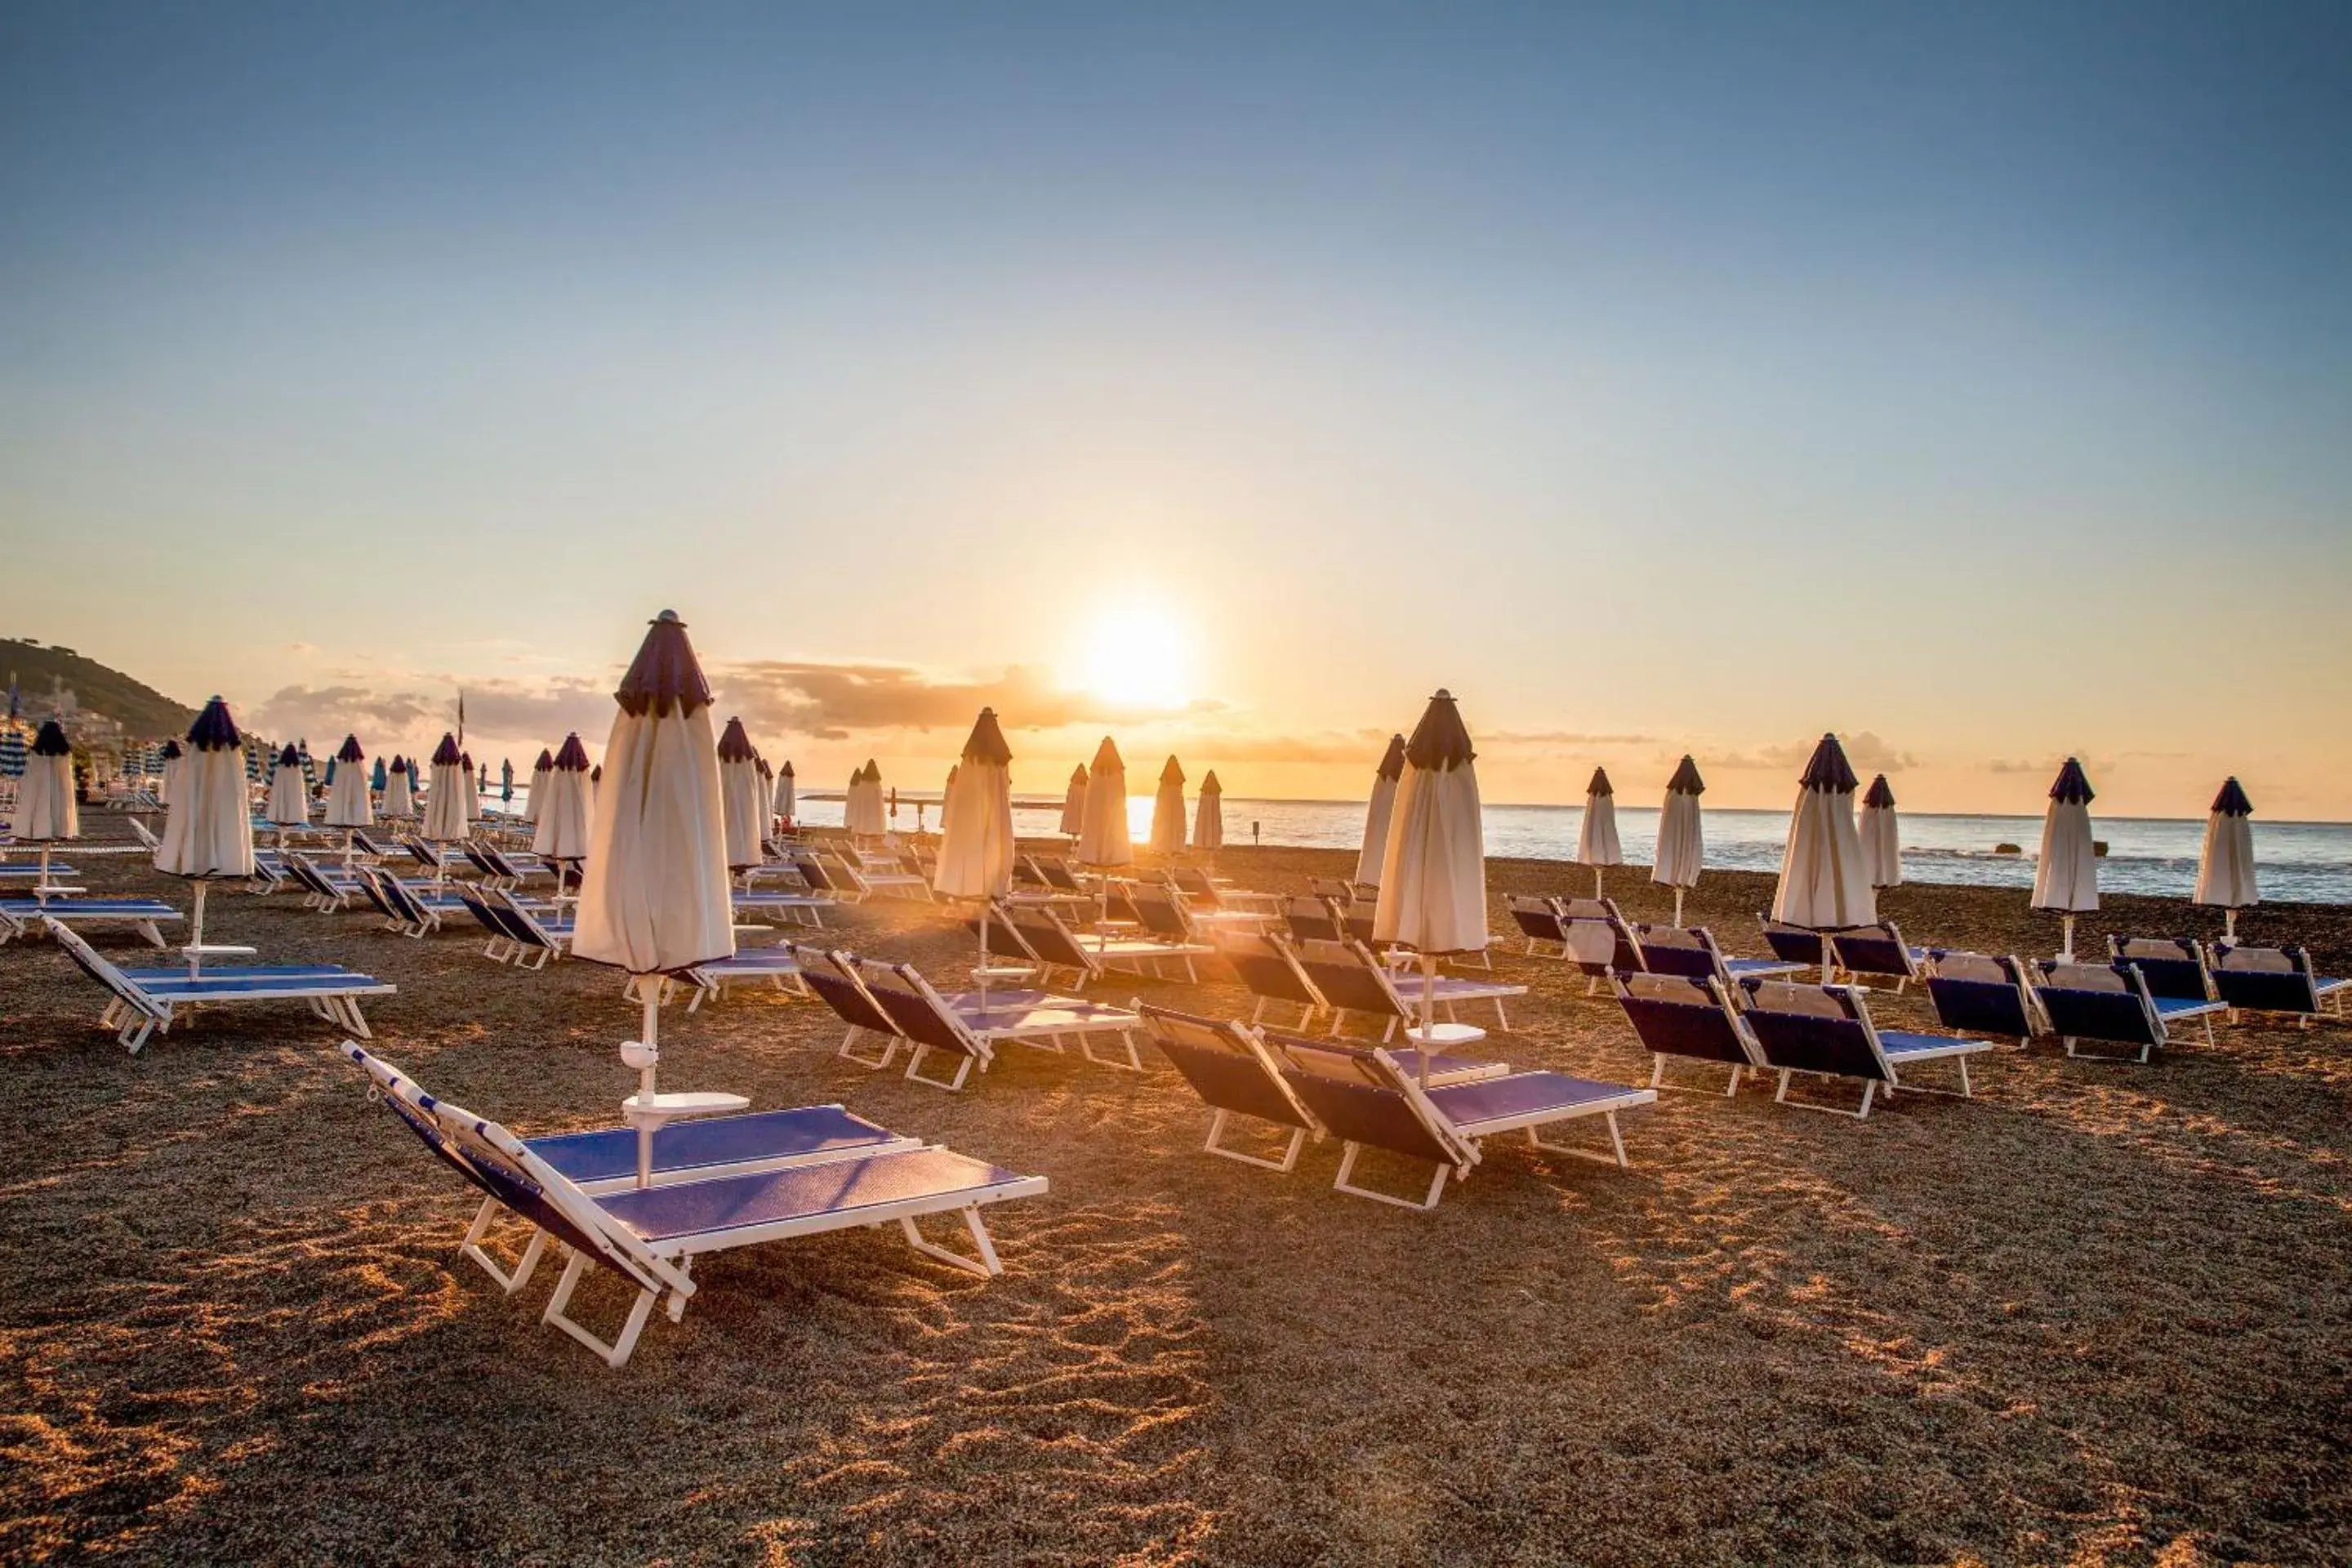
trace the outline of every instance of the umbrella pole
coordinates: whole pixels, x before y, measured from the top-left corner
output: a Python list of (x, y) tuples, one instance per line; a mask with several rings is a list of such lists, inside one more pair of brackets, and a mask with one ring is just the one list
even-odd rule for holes
[(1833, 937), (1831, 931), (1824, 930), (1822, 933), (1822, 954), (1821, 964), (1822, 984), (1826, 986), (1832, 984), (1833, 979)]
[(205, 910), (208, 882), (200, 877), (194, 883), (190, 948), (186, 954), (191, 976), (196, 975), (200, 971), (204, 943), (204, 926)]
[(1597, 901), (1603, 896), (1603, 868), (1596, 864), (1594, 868), (1595, 889), (1594, 897)]
[(2071, 963), (2074, 959), (2074, 929), (2075, 917), (2071, 913), (2063, 913), (2062, 917), (2062, 941), (2060, 952), (2056, 955), (2060, 961)]
[(1433, 984), (1435, 960), (1433, 955), (1424, 950), (1421, 956), (1422, 978), (1422, 1039), (1420, 1043), (1420, 1086), (1425, 1090), (1428, 1087), (1429, 1060), (1433, 1049)]
[(643, 1051), (638, 1094), (637, 1186), (641, 1189), (650, 1187), (652, 1169), (652, 1143), (656, 1122), (651, 1113), (656, 1095), (658, 1017), (664, 978), (658, 975), (636, 976), (643, 1010), (641, 1030)]
[(1682, 925), (1684, 897), (1685, 889), (1677, 886), (1674, 891), (1674, 909), (1673, 922), (1677, 928)]
[(2235, 918), (2238, 910), (2232, 906), (2225, 910), (2225, 930), (2224, 942), (2235, 943)]
[(41, 842), (40, 863), (37, 890), (37, 901), (46, 901), (51, 889), (50, 864), (51, 860), (51, 843), (46, 839)]

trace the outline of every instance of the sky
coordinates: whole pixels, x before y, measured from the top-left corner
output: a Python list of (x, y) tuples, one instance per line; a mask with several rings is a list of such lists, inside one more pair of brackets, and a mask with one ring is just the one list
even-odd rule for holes
[(2078, 753), (2116, 814), (2194, 816), (2234, 773), (2269, 816), (2352, 819), (2352, 6), (2039, 5), (656, 6), (12, 4), (0, 22), (0, 633), (68, 644), (191, 702), (216, 691), (268, 735), (426, 750), (464, 689), (478, 754), (605, 733), (611, 686), (653, 614), (674, 607), (761, 748), (819, 786), (872, 755), (894, 784), (935, 786), (982, 702), (1006, 721), (1019, 789), (1049, 792), (1110, 732), (1143, 780), (1170, 751), (1239, 795), (1360, 798), (1384, 743), (1442, 686), (1461, 699), (1490, 800), (1573, 801), (1598, 763), (1629, 800), (1652, 796), (1687, 751), (1721, 805), (1785, 805), (1811, 741), (1832, 730), (1914, 810), (2038, 811), (2059, 759)]

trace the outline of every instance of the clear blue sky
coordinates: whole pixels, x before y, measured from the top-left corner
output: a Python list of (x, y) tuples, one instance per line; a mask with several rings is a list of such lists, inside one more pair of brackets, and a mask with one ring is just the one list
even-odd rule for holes
[[(2352, 5), (938, 7), (15, 5), (0, 15), (0, 526), (38, 601), (0, 628), (68, 642), (187, 696), (220, 687), (316, 731), (338, 721), (325, 689), (402, 694), (608, 675), (647, 613), (677, 603), (715, 660), (791, 665), (741, 679), (744, 706), (814, 726), (834, 667), (894, 660), (956, 690), (1031, 665), (1108, 689), (1171, 685), (1090, 667), (1088, 605), (1172, 622), (1185, 689), (1223, 706), (1173, 731), (1236, 786), (1328, 794), (1357, 733), (1406, 725), (1431, 686), (1454, 687), (1476, 729), (1546, 739), (1489, 745), (1509, 798), (1573, 798), (1591, 761), (1661, 779), (1683, 749), (1739, 761), (1832, 728), (1874, 732), (1940, 805), (2004, 806), (2045, 759), (2093, 752), (2132, 806), (2196, 811), (2222, 770), (2264, 776), (2298, 815), (2352, 815), (2343, 725), (2301, 718), (2352, 685)], [(840, 719), (843, 750), (944, 757), (957, 737), (903, 731), (887, 707)]]

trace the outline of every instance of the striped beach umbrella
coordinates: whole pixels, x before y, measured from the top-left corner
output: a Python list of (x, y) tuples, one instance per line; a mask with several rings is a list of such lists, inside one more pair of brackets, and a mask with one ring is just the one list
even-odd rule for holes
[(28, 752), (24, 730), (12, 721), (0, 731), (0, 777), (20, 779), (26, 772)]
[(307, 746), (307, 740), (298, 739), (296, 749), (301, 780), (304, 790), (314, 795), (319, 786), (319, 780), (315, 764)]

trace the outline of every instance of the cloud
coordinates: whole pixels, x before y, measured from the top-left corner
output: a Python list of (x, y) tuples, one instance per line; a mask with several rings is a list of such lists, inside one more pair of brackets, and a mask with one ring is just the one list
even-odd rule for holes
[(350, 684), (314, 688), (298, 684), (284, 687), (243, 717), (246, 723), (260, 731), (286, 735), (385, 730), (404, 731), (423, 721), (431, 710), (424, 695), (405, 692), (380, 692)]
[(1474, 734), (1474, 742), (1482, 746), (1610, 746), (1651, 744), (1658, 741), (1658, 737), (1634, 733), (1613, 734), (1553, 731), (1506, 731)]
[[(2078, 750), (2043, 759), (1991, 759), (1983, 763), (1984, 771), (1996, 774), (2020, 774), (2054, 779), (2068, 755), (2081, 760), (2087, 773), (2095, 774), (2112, 770), (2116, 764), (2116, 757), (2091, 755)], [(2127, 755), (2167, 755), (2170, 753), (2124, 753)]]
[[(823, 740), (843, 740), (854, 731), (889, 729), (953, 729), (968, 726), (982, 706), (994, 708), (1007, 730), (1042, 730), (1083, 723), (1135, 723), (1170, 717), (1166, 710), (1113, 702), (1094, 694), (1060, 689), (1041, 667), (1012, 666), (993, 679), (940, 675), (897, 663), (760, 660), (709, 665), (708, 671), (721, 713), (740, 716), (755, 731), (797, 733)], [(1187, 712), (1215, 712), (1216, 703), (1195, 703)]]
[[(1773, 746), (1697, 757), (1701, 770), (1712, 768), (1729, 771), (1761, 770), (1801, 772), (1819, 742)], [(1869, 731), (1839, 737), (1850, 763), (1858, 773), (1898, 772), (1921, 765), (1916, 756), (1895, 747)]]

